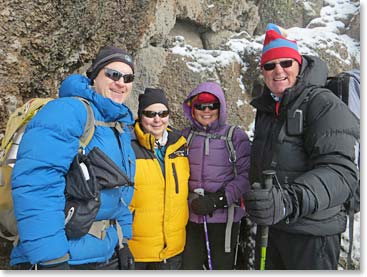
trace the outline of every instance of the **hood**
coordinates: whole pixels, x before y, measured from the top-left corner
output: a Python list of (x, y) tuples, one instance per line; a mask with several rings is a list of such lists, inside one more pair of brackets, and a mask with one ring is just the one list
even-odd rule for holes
[(328, 69), (326, 63), (317, 57), (313, 56), (304, 55), (302, 58), (302, 64), (300, 73), (297, 78), (297, 82), (294, 87), (286, 90), (283, 96), (283, 100), (282, 101), (284, 105), (292, 102), (307, 88), (312, 86), (317, 87), (323, 87), (326, 85), (328, 74)]
[(222, 89), (218, 83), (212, 82), (204, 82), (199, 85), (193, 90), (192, 90), (184, 101), (183, 105), (184, 113), (187, 119), (195, 126), (199, 129), (203, 129), (203, 126), (200, 124), (192, 117), (191, 106), (189, 106), (189, 100), (199, 94), (203, 92), (208, 92), (216, 96), (220, 102), (219, 119), (211, 124), (207, 129), (217, 129), (225, 125), (226, 125), (227, 119), (226, 103), (224, 93)]
[(298, 83), (301, 82), (305, 86), (317, 86), (321, 87), (325, 86), (327, 80), (328, 74), (328, 69), (326, 63), (317, 57), (315, 56), (303, 55), (302, 58), (302, 64), (301, 71), (298, 77), (299, 78)]
[(59, 97), (81, 97), (85, 99), (94, 104), (94, 105), (102, 116), (104, 121), (108, 122), (117, 121), (122, 122), (128, 125), (132, 125), (134, 123), (133, 116), (132, 112), (126, 105), (117, 103), (106, 97), (98, 93), (92, 88), (90, 79), (78, 74), (74, 74), (67, 77), (61, 84), (59, 91)]

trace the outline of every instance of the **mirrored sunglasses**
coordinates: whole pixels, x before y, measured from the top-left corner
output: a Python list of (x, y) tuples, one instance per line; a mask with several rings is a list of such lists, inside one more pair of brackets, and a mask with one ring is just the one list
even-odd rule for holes
[(263, 66), (264, 70), (269, 71), (274, 70), (276, 66), (276, 64), (278, 64), (283, 68), (288, 68), (292, 66), (294, 60), (283, 60), (285, 61), (281, 61), (278, 63), (272, 62), (274, 63), (265, 63)]
[(220, 105), (220, 103), (218, 102), (214, 103), (210, 103), (196, 104), (194, 105), (195, 109), (202, 111), (203, 111), (207, 108), (209, 108), (209, 110), (214, 110), (219, 109)]
[(104, 69), (105, 73), (105, 76), (109, 78), (114, 81), (119, 81), (122, 77), (125, 83), (130, 83), (134, 81), (134, 74), (124, 74), (116, 70), (108, 68), (106, 68)]
[(169, 114), (169, 110), (167, 110), (156, 112), (147, 110), (143, 110), (145, 111), (142, 111), (142, 114), (147, 117), (150, 118), (154, 118), (157, 114), (160, 118), (164, 118), (168, 116)]

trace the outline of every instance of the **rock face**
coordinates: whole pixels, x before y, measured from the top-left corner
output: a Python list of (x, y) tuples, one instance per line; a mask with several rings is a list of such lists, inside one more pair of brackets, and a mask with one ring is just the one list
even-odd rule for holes
[[(261, 92), (261, 80), (258, 63), (261, 52), (264, 29), (268, 22), (274, 22), (289, 30), (289, 35), (298, 41), (302, 53), (319, 55), (327, 62), (331, 75), (343, 70), (360, 67), (359, 50), (354, 50), (350, 45), (359, 45), (360, 33), (360, 23), (359, 0), (342, 0), (330, 4), (323, 0), (303, 1), (276, 0), (272, 1), (242, 0), (141, 0), (97, 1), (93, 0), (77, 1), (68, 0), (58, 1), (39, 0), (35, 1), (2, 0), (0, 7), (0, 140), (4, 132), (6, 121), (10, 112), (27, 100), (32, 97), (56, 96), (61, 81), (70, 73), (84, 73), (100, 47), (109, 44), (114, 44), (126, 49), (135, 57), (136, 79), (132, 96), (128, 103), (135, 115), (137, 110), (137, 95), (143, 91), (145, 87), (161, 87), (166, 91), (172, 111), (171, 124), (178, 129), (188, 124), (182, 113), (182, 103), (188, 93), (200, 82), (210, 80), (220, 82), (225, 92), (229, 114), (229, 122), (240, 126), (250, 134), (255, 112), (249, 104), (252, 98)], [(314, 37), (315, 44), (310, 45), (306, 37)], [(345, 11), (342, 16), (336, 8), (341, 7)], [(334, 27), (330, 27), (330, 22), (337, 22)]]
[[(134, 88), (135, 96), (140, 93), (148, 86), (159, 86), (165, 89), (172, 103), (174, 115), (173, 122), (178, 128), (183, 127), (185, 121), (182, 117), (181, 104), (183, 99), (198, 82), (205, 81), (209, 78), (221, 82), (228, 97), (231, 123), (241, 125), (246, 131), (253, 119), (253, 112), (249, 105), (252, 96), (261, 90), (253, 91), (260, 82), (257, 62), (261, 49), (261, 43), (258, 39), (263, 32), (266, 24), (272, 21), (286, 28), (311, 26), (318, 27), (323, 25), (321, 21), (311, 21), (319, 17), (323, 1), (317, 0), (304, 2), (279, 0), (273, 1), (229, 0), (214, 1), (210, 0), (191, 1), (184, 0), (92, 1), (48, 1), (44, 0), (23, 2), (6, 0), (1, 2), (0, 23), (0, 105), (0, 136), (4, 131), (6, 119), (11, 111), (31, 97), (56, 96), (60, 81), (72, 72), (83, 73), (100, 47), (107, 44), (115, 44), (127, 49), (136, 59), (137, 76)], [(354, 60), (349, 63), (345, 62), (349, 50), (343, 41), (324, 42), (325, 48), (315, 49), (315, 53), (326, 59), (332, 71), (359, 67), (359, 60)], [(359, 40), (359, 2), (352, 1), (358, 8), (341, 20), (344, 24), (338, 32)], [(250, 47), (242, 50), (231, 48), (228, 44), (239, 38), (243, 38), (248, 42), (258, 42), (257, 48)], [(222, 51), (230, 51), (238, 56), (226, 65), (216, 57), (223, 55)], [(179, 44), (192, 54), (173, 53), (171, 49)], [(132, 96), (128, 104), (135, 113), (137, 105), (137, 97)], [(329, 50), (331, 46), (341, 57), (330, 57)], [(201, 67), (190, 68), (190, 63), (198, 63)]]

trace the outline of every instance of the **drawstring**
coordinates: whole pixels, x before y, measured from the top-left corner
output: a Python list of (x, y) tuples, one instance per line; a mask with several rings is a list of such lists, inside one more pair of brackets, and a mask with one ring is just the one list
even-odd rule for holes
[(281, 102), (277, 101), (275, 107), (275, 111), (277, 117), (279, 115), (279, 111), (280, 103)]

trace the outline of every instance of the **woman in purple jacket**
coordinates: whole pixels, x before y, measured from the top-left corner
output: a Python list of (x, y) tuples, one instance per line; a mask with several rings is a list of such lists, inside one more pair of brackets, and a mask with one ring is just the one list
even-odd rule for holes
[(204, 82), (195, 88), (188, 96), (183, 105), (185, 116), (191, 121), (191, 126), (183, 130), (183, 135), (188, 139), (189, 147), (190, 176), (189, 183), (190, 194), (189, 199), (190, 215), (187, 230), (186, 244), (183, 256), (183, 269), (219, 269), (224, 270), (233, 269), (236, 246), (236, 239), (239, 229), (240, 220), (245, 214), (241, 199), (242, 194), (250, 189), (248, 175), (250, 160), (250, 144), (247, 134), (239, 128), (234, 129), (232, 140), (236, 155), (236, 161), (232, 164), (226, 141), (222, 138), (225, 138), (230, 127), (227, 123), (227, 113), (224, 92), (216, 82)]

